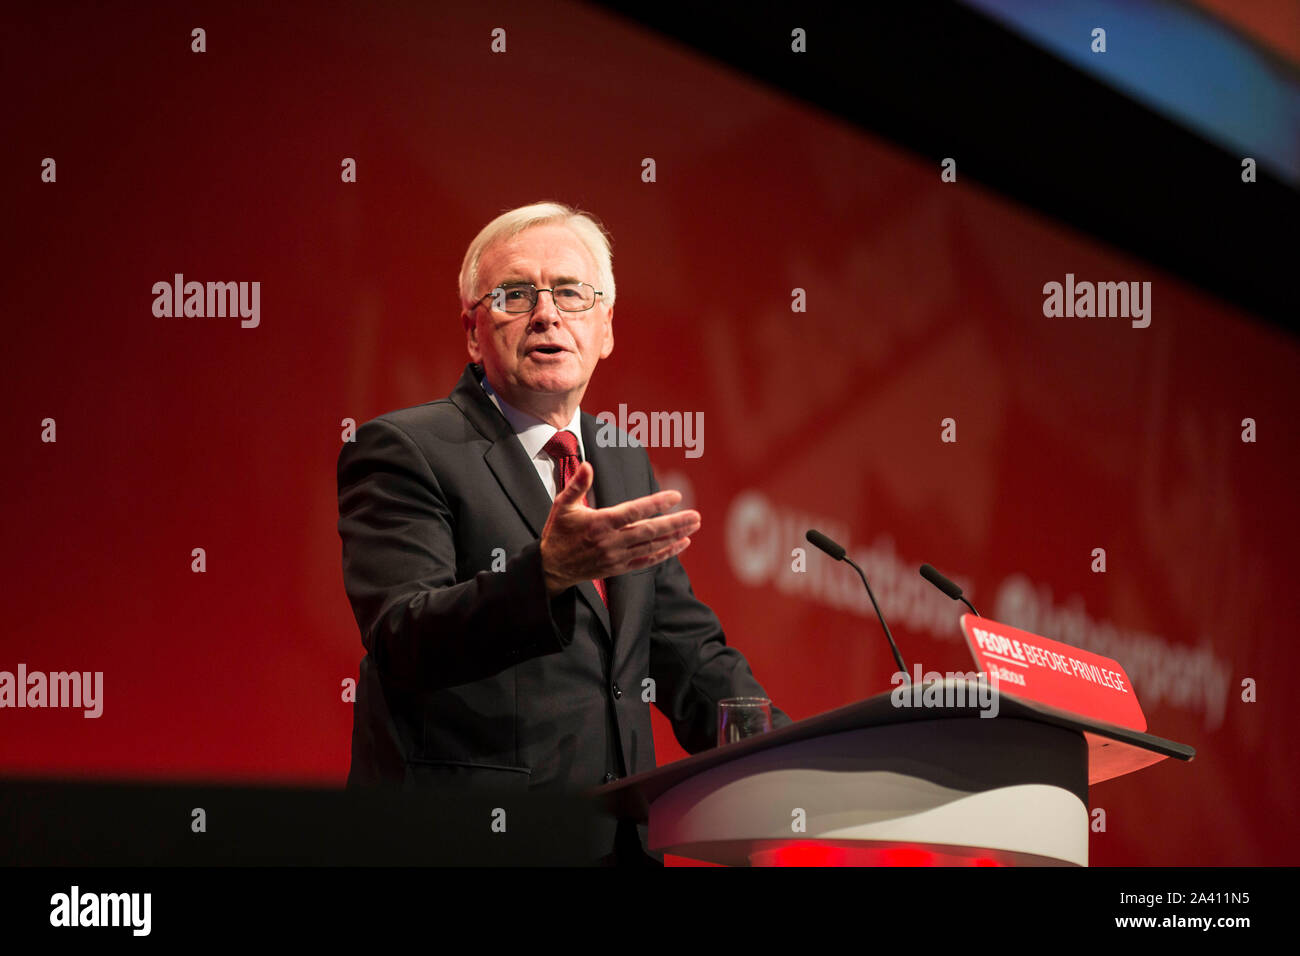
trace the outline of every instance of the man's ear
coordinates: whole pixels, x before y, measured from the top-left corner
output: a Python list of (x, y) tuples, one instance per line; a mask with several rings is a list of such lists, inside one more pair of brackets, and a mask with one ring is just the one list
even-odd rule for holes
[(472, 313), (468, 311), (463, 311), (461, 316), (467, 338), (467, 350), (472, 361), (477, 364), (481, 362), (481, 350), (479, 346), (477, 335), (477, 323)]
[(614, 345), (614, 337), (612, 324), (614, 316), (613, 309), (611, 308), (607, 311), (606, 322), (606, 331), (605, 338), (600, 355), (602, 359), (607, 358), (612, 352)]

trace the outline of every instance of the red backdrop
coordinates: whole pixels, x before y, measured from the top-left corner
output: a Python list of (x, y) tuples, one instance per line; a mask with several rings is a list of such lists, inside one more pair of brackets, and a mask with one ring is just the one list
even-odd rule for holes
[[(915, 575), (926, 560), (960, 580), (984, 615), (1116, 656), (1132, 675), (1153, 732), (1197, 747), (1194, 763), (1167, 762), (1092, 791), (1108, 825), (1090, 843), (1094, 864), (1296, 864), (1288, 675), (1300, 662), (1288, 629), (1295, 609), (1288, 544), (1296, 528), (1296, 342), (1167, 275), (964, 181), (940, 182), (938, 157), (915, 157), (589, 7), (503, 3), (484, 9), (215, 6), (126, 13), (90, 7), (33, 13), (12, 32), (0, 71), (6, 90), (3, 422), (4, 581), (10, 620), (0, 639), (0, 669), (104, 671), (103, 717), (58, 710), (0, 710), (0, 773), (343, 783), (352, 715), (340, 692), (363, 651), (341, 583), (334, 474), (342, 422), (447, 395), (467, 359), (457, 320), (456, 276), (466, 243), (499, 210), (548, 197), (592, 209), (614, 233), (616, 350), (597, 370), (583, 409), (703, 412), (704, 455), (652, 449), (661, 484), (681, 486), (705, 518), (684, 563), (773, 698), (797, 719), (888, 689), (893, 663), (852, 574), (814, 551), (803, 574), (790, 565), (809, 525), (838, 537), (865, 565), (907, 660), (938, 671), (968, 669), (954, 605)], [(1152, 323), (1043, 317), (1043, 284), (1077, 278), (1152, 282)], [(196, 281), (260, 281), (261, 322), (154, 317), (152, 285), (180, 273)], [(656, 712), (659, 762), (683, 755)], [(530, 138), (505, 146), (498, 128), (522, 120)], [(806, 289), (807, 312), (791, 312), (792, 289)], [(57, 443), (41, 442), (43, 419), (57, 421)], [(340, 181), (346, 157), (357, 160), (358, 182)], [(1243, 418), (1257, 422), (1258, 442), (1241, 441)], [(207, 52), (191, 52), (193, 28), (206, 30)], [(957, 442), (939, 440), (944, 418), (956, 420)], [(207, 572), (190, 571), (195, 547), (206, 549)], [(1106, 573), (1091, 570), (1093, 548), (1106, 549)], [(44, 158), (56, 160), (57, 182), (41, 182)], [(1258, 701), (1241, 701), (1246, 678), (1258, 680)], [(496, 27), (506, 30), (506, 53), (490, 51)], [(655, 159), (657, 181), (642, 181), (643, 159)]]

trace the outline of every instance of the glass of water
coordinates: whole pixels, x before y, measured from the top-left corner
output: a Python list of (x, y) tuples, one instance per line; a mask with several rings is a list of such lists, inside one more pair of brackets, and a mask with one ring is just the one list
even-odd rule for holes
[(717, 742), (719, 746), (748, 737), (772, 731), (771, 700), (761, 697), (740, 697), (723, 699), (718, 702), (718, 727)]

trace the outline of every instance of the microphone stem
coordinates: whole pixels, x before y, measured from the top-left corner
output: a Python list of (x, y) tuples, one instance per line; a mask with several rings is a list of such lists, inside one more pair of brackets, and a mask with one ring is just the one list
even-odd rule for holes
[(854, 568), (862, 580), (872, 604), (876, 612), (888, 640), (899, 671), (904, 674), (910, 685), (911, 681), (907, 674), (907, 669), (899, 651), (867, 580), (865, 575), (859, 566), (849, 558), (845, 557), (844, 561)]

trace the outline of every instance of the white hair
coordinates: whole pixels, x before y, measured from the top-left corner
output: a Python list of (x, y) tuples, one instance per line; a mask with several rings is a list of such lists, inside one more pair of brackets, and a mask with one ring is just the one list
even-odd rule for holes
[(459, 274), (459, 292), (463, 308), (467, 310), (481, 298), (478, 288), (478, 266), (483, 253), (495, 242), (508, 240), (529, 228), (542, 225), (563, 224), (572, 230), (591, 254), (597, 265), (596, 285), (602, 293), (601, 300), (606, 307), (614, 306), (615, 292), (610, 237), (602, 225), (589, 214), (564, 204), (555, 202), (539, 202), (504, 212), (486, 225), (469, 245)]

